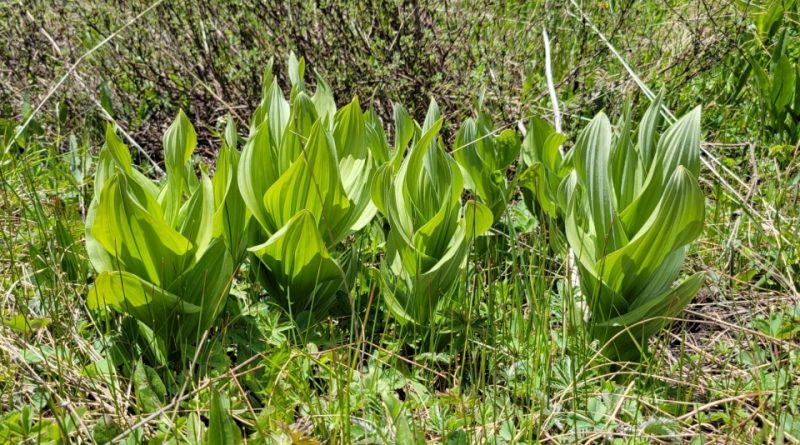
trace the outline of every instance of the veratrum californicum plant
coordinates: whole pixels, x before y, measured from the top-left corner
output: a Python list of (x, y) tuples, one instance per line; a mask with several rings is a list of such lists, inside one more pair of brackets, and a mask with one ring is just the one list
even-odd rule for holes
[(648, 338), (659, 330), (668, 319), (678, 315), (699, 290), (704, 278), (700, 272), (673, 286), (681, 271), (689, 244), (701, 234), (704, 221), (704, 198), (698, 184), (700, 133), (700, 111), (698, 107), (679, 119), (658, 137), (661, 100), (660, 96), (650, 106), (639, 125), (637, 141), (632, 140), (630, 112), (625, 113), (615, 132), (604, 113), (598, 114), (579, 135), (573, 150), (573, 170), (560, 186), (561, 206), (564, 210), (566, 238), (577, 259), (581, 287), (590, 311), (589, 328), (592, 336), (599, 340), (605, 354), (612, 359), (637, 360), (646, 351)]
[[(228, 223), (223, 224), (222, 213), (229, 212), (228, 203), (236, 198), (230, 192), (229, 179), (220, 174), (213, 183), (204, 172), (198, 180), (188, 161), (196, 145), (195, 131), (182, 111), (164, 136), (165, 159), (167, 179), (163, 185), (152, 181), (133, 168), (129, 151), (117, 136), (111, 125), (107, 126), (105, 145), (100, 153), (95, 180), (95, 193), (86, 218), (86, 242), (90, 260), (99, 274), (89, 292), (88, 301), (90, 307), (98, 309), (109, 307), (132, 316), (158, 337), (160, 357), (195, 341), (209, 327), (223, 307), (232, 278), (234, 264), (224, 232), (241, 232), (242, 228), (231, 229), (228, 224), (236, 219), (224, 218)], [(233, 157), (223, 157), (217, 168), (220, 172), (230, 171)], [(214, 189), (221, 191), (219, 196), (215, 196)]]
[[(477, 236), (488, 230), (494, 220), (491, 210), (482, 204), (471, 200), (462, 207), (461, 196), (464, 191), (462, 175), (458, 165), (443, 149), (443, 144), (438, 136), (442, 125), (442, 120), (436, 103), (432, 102), (422, 126), (413, 121), (401, 107), (395, 106), (395, 151), (393, 160), (382, 167), (376, 179), (372, 194), (374, 202), (388, 221), (391, 228), (386, 241), (386, 256), (381, 267), (381, 288), (388, 310), (402, 323), (410, 322), (421, 325), (431, 322), (441, 299), (448, 295), (464, 268), (470, 243)], [(412, 147), (407, 157), (402, 158), (410, 142)]]
[(376, 213), (368, 188), (378, 163), (368, 143), (367, 121), (375, 118), (373, 114), (363, 112), (357, 99), (337, 111), (330, 89), (320, 78), (313, 96), (308, 95), (303, 79), (304, 63), (292, 54), (289, 59), (289, 77), (292, 83), (290, 100), (286, 99), (268, 67), (266, 75), (263, 100), (251, 119), (250, 136), (243, 150), (239, 166), (238, 187), (256, 225), (250, 251), (258, 260), (255, 264), (260, 280), (275, 299), (295, 317), (303, 316), (323, 318), (348, 290), (346, 274), (330, 250), (351, 233), (365, 226)]

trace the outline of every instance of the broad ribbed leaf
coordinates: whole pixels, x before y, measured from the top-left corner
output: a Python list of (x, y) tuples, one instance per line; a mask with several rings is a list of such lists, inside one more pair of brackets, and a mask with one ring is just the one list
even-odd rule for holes
[(374, 163), (371, 152), (367, 144), (366, 124), (357, 97), (350, 104), (344, 107), (336, 114), (333, 135), (337, 149), (338, 165), (343, 188), (351, 204), (349, 219), (349, 230), (355, 231), (365, 226), (374, 216), (377, 210), (371, 201), (370, 185), (373, 179)]
[(285, 98), (277, 82), (274, 78), (265, 98), (266, 104), (266, 120), (269, 125), (269, 134), (275, 147), (280, 147), (283, 139), (285, 129), (289, 119), (290, 111), (290, 104)]
[(582, 130), (578, 137), (575, 148), (575, 169), (580, 183), (586, 190), (587, 201), (596, 240), (594, 248), (598, 251), (613, 250), (620, 242), (618, 234), (614, 229), (617, 217), (615, 200), (610, 175), (610, 158), (612, 137), (611, 126), (605, 114), (601, 112)]
[(395, 151), (394, 156), (395, 162), (399, 163), (403, 158), (404, 152), (413, 138), (415, 133), (415, 124), (413, 120), (404, 108), (398, 104), (394, 104), (393, 109), (395, 133), (394, 138), (394, 143)]
[(189, 159), (196, 146), (197, 140), (194, 128), (183, 110), (180, 110), (175, 120), (166, 131), (163, 138), (164, 152), (164, 158), (168, 176), (175, 175), (182, 177), (184, 170), (184, 166)]
[(642, 305), (633, 308), (628, 312), (603, 322), (592, 324), (592, 335), (600, 341), (606, 353), (624, 360), (638, 360), (642, 353), (646, 351), (648, 338), (657, 333), (667, 321), (677, 316), (695, 296), (704, 282), (705, 277), (703, 273), (698, 273), (683, 281), (679, 286), (668, 290), (664, 293), (651, 299)]
[[(481, 170), (486, 169), (481, 160), (477, 152), (475, 145), (475, 141), (477, 137), (477, 129), (473, 118), (466, 118), (456, 135), (455, 142), (455, 148), (452, 155), (464, 173), (464, 180), (467, 188), (477, 193), (484, 193), (483, 187), (482, 178)], [(473, 175), (476, 177), (474, 180)]]
[(318, 117), (324, 121), (333, 122), (333, 118), (336, 113), (336, 104), (331, 90), (327, 83), (319, 75), (316, 80), (316, 89), (314, 94), (312, 97), (312, 102), (314, 103)]
[(423, 134), (429, 131), (436, 123), (441, 118), (441, 114), (440, 110), (436, 101), (432, 98), (429, 105), (422, 127), (421, 131)]
[(530, 199), (535, 199), (541, 209), (548, 215), (555, 217), (559, 214), (555, 196), (551, 195), (551, 191), (548, 182), (549, 174), (545, 173), (544, 165), (541, 162), (535, 161), (518, 176), (518, 181), (523, 193), (526, 203), (532, 211)]
[(611, 153), (611, 177), (614, 188), (617, 205), (619, 209), (623, 209), (629, 205), (641, 191), (641, 185), (643, 174), (643, 169), (639, 162), (639, 158), (630, 136), (631, 132), (631, 121), (630, 110), (628, 107), (619, 130), (619, 135)]
[(197, 306), (182, 300), (177, 296), (146, 281), (131, 273), (123, 271), (113, 271), (99, 274), (88, 295), (88, 306), (93, 309), (100, 309), (109, 306), (119, 311), (127, 313), (163, 335), (165, 329), (169, 327), (170, 319), (181, 314), (187, 316), (200, 313), (201, 309)]
[(466, 240), (472, 240), (488, 231), (492, 226), (494, 219), (493, 215), (490, 209), (484, 205), (473, 200), (469, 200), (464, 207), (464, 224), (466, 232)]
[(180, 210), (178, 219), (180, 223), (177, 229), (179, 233), (192, 242), (195, 255), (198, 259), (202, 255), (212, 238), (213, 232), (214, 206), (214, 197), (213, 186), (210, 179), (203, 173), (201, 181), (201, 185), (192, 195)]
[(649, 171), (651, 167), (656, 154), (657, 133), (663, 119), (661, 115), (661, 108), (663, 100), (663, 93), (659, 93), (654, 99), (646, 111), (640, 122), (638, 130), (638, 147), (641, 160), (645, 172)]
[(223, 307), (232, 279), (234, 265), (226, 246), (221, 240), (215, 239), (208, 247), (200, 258), (170, 285), (167, 289), (177, 295), (181, 295), (184, 301), (202, 308), (196, 319), (186, 320), (181, 327), (181, 333), (191, 338), (199, 338), (201, 333), (211, 325)]
[(280, 148), (278, 155), (279, 165), (278, 173), (281, 174), (286, 171), (289, 167), (300, 155), (307, 142), (308, 137), (314, 124), (318, 118), (316, 108), (311, 99), (304, 92), (300, 92), (295, 97), (292, 102), (291, 110), (286, 130), (279, 146)]
[(244, 251), (246, 242), (245, 235), (248, 222), (247, 209), (239, 191), (238, 180), (238, 173), (240, 154), (234, 149), (223, 145), (218, 156), (213, 183), (215, 203), (214, 224), (213, 236), (224, 238), (232, 255), (238, 258)]
[(132, 170), (132, 162), (130, 153), (127, 146), (119, 139), (111, 123), (106, 123), (105, 142), (105, 148), (115, 162), (117, 166), (127, 174), (131, 174)]
[[(422, 226), (417, 229), (413, 236), (413, 243), (414, 249), (432, 259), (438, 258), (442, 256), (449, 245), (451, 236), (455, 229), (455, 225), (457, 221), (459, 207), (456, 203), (455, 205), (445, 205), (430, 219), (424, 222)], [(432, 267), (433, 263), (428, 265), (423, 265), (422, 268)]]
[(117, 175), (107, 181), (100, 198), (92, 229), (92, 235), (108, 253), (115, 257), (116, 261), (127, 270), (149, 280), (157, 285), (166, 281), (175, 276), (180, 270), (187, 254), (193, 246), (190, 241), (165, 223), (160, 214), (154, 214), (157, 207), (152, 198), (148, 199), (144, 206), (132, 198), (128, 183), (124, 176)]
[(301, 57), (299, 62), (294, 52), (290, 52), (288, 57), (287, 70), (290, 81), (293, 86), (301, 82), (304, 77), (305, 61)]
[(663, 193), (667, 182), (679, 166), (686, 168), (695, 178), (699, 175), (700, 165), (699, 157), (700, 135), (700, 108), (697, 107), (674, 123), (669, 128), (660, 138), (657, 145), (657, 153), (643, 187), (642, 193), (620, 214), (620, 218), (625, 228), (626, 233), (631, 234), (637, 232), (649, 217)]
[(371, 161), (369, 150), (366, 143), (366, 136), (364, 116), (357, 98), (354, 98), (352, 102), (338, 111), (334, 120), (333, 138), (335, 143), (339, 169), (343, 186), (350, 199), (356, 201), (365, 190)]
[(520, 144), (514, 132), (510, 130), (505, 130), (498, 135), (482, 112), (478, 125), (471, 119), (467, 118), (456, 136), (456, 147), (452, 153), (463, 174), (464, 180), (467, 188), (475, 193), (480, 201), (492, 211), (495, 219), (499, 219), (506, 207), (511, 190), (506, 179), (506, 170), (519, 155), (520, 149)]
[(330, 255), (317, 227), (313, 214), (306, 210), (301, 210), (292, 218), (264, 244), (249, 249), (262, 261), (282, 287), (291, 305), (299, 309), (310, 309), (315, 299), (326, 300), (331, 295), (314, 295), (317, 287), (328, 282), (334, 282), (343, 285), (343, 272)]
[[(424, 163), (424, 158), (429, 151), (436, 151), (440, 149), (427, 150), (422, 147), (428, 147), (438, 134), (441, 127), (441, 119), (429, 131), (423, 135), (412, 150), (410, 156), (405, 159), (397, 172), (392, 185), (389, 189), (385, 189), (385, 199), (386, 215), (393, 229), (398, 231), (407, 244), (413, 244), (412, 237), (415, 229), (413, 221), (420, 221), (420, 225), (432, 218), (441, 208), (444, 202), (433, 202), (434, 198), (447, 202), (452, 200), (452, 190), (448, 190), (441, 196), (429, 188), (431, 176), (427, 174), (424, 179), (419, 177), (423, 175), (422, 167)], [(381, 184), (382, 188), (386, 186), (382, 181)], [(385, 173), (391, 172), (388, 168)]]
[(186, 166), (195, 147), (197, 142), (195, 130), (185, 113), (181, 109), (175, 120), (166, 131), (163, 138), (164, 158), (167, 174), (167, 184), (163, 193), (162, 204), (167, 223), (171, 225), (175, 224), (182, 201), (183, 194), (189, 189), (190, 185)]
[(529, 121), (527, 125), (527, 132), (523, 141), (521, 153), (521, 157), (523, 164), (529, 166), (537, 161), (542, 162), (544, 157), (542, 153), (545, 141), (548, 136), (556, 131), (547, 121), (534, 115)]
[(258, 127), (245, 146), (241, 156), (237, 180), (239, 189), (243, 200), (249, 210), (264, 230), (271, 230), (263, 203), (263, 199), (267, 191), (278, 178), (278, 157), (277, 148), (273, 145), (268, 123), (264, 122)]
[(301, 210), (308, 210), (317, 222), (324, 237), (331, 244), (337, 242), (348, 233), (350, 205), (340, 179), (333, 138), (321, 127), (321, 122), (317, 121), (311, 129), (308, 142), (303, 152), (266, 192), (263, 199), (267, 227), (273, 232), (284, 225)]
[(387, 163), (390, 159), (389, 145), (383, 128), (382, 121), (373, 108), (365, 113), (366, 135), (367, 144), (371, 152), (373, 157), (380, 166)]
[(450, 239), (448, 247), (443, 256), (436, 261), (430, 269), (424, 271), (420, 270), (413, 273), (409, 272), (397, 263), (392, 267), (384, 267), (381, 275), (385, 299), (387, 303), (387, 307), (403, 325), (410, 322), (422, 325), (429, 321), (441, 300), (451, 291), (462, 270), (466, 256), (468, 245), (465, 238), (465, 228), (460, 226)]
[(626, 246), (610, 254), (596, 266), (596, 270), (602, 270), (604, 281), (612, 290), (627, 294), (641, 286), (673, 251), (682, 247), (698, 237), (702, 231), (704, 219), (704, 198), (695, 178), (688, 170), (681, 166), (675, 172), (669, 182), (662, 198), (652, 215)]

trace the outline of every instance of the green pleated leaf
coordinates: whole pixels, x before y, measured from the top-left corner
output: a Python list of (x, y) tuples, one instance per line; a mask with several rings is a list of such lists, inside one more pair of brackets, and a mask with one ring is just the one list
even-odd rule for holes
[(183, 296), (183, 301), (198, 306), (201, 310), (196, 319), (187, 319), (181, 329), (181, 333), (191, 338), (200, 338), (200, 334), (210, 326), (222, 309), (226, 299), (234, 271), (233, 261), (223, 241), (217, 238), (210, 244), (201, 257), (172, 283), (166, 288), (177, 295)]
[(127, 146), (119, 139), (114, 129), (113, 124), (107, 122), (106, 127), (104, 151), (108, 151), (115, 164), (127, 174), (131, 174), (132, 170), (132, 162), (130, 153)]
[(318, 118), (316, 108), (311, 99), (305, 93), (301, 92), (295, 96), (292, 102), (291, 110), (285, 133), (281, 143), (278, 155), (279, 174), (285, 172), (289, 167), (300, 155), (306, 143), (312, 127)]
[(555, 171), (560, 160), (559, 146), (567, 139), (564, 135), (557, 133), (553, 127), (546, 121), (538, 117), (534, 117), (528, 122), (527, 133), (523, 141), (521, 149), (521, 155), (523, 163), (528, 166), (532, 165), (536, 161), (541, 162), (550, 170)]
[[(392, 164), (384, 164), (376, 170), (371, 191), (372, 200), (375, 205), (382, 214), (388, 217), (390, 211), (389, 204), (393, 199), (394, 170)], [(395, 211), (393, 206), (391, 211)]]
[(441, 118), (441, 113), (438, 105), (436, 101), (432, 97), (423, 123), (421, 132), (424, 134), (430, 130)]
[(239, 168), (237, 177), (239, 190), (246, 206), (264, 230), (271, 232), (278, 229), (272, 227), (268, 222), (267, 215), (263, 205), (263, 200), (267, 191), (278, 178), (278, 155), (277, 148), (273, 145), (269, 124), (265, 122), (260, 124), (248, 141), (243, 150), (239, 163)]
[[(262, 76), (262, 99), (266, 98), (273, 83), (275, 83), (273, 74), (274, 58), (270, 57), (265, 66)], [(261, 124), (261, 121), (258, 121), (257, 124)]]
[(191, 241), (166, 224), (158, 211), (159, 207), (153, 199), (140, 192), (138, 198), (145, 200), (143, 206), (135, 197), (135, 183), (129, 183), (121, 174), (108, 179), (101, 194), (91, 230), (93, 238), (113, 257), (115, 263), (136, 274), (157, 284), (167, 281), (179, 271), (185, 260), (184, 256), (193, 248)]
[(565, 167), (565, 163), (560, 151), (560, 147), (566, 140), (566, 136), (557, 132), (549, 123), (538, 117), (533, 117), (528, 124), (528, 130), (521, 147), (521, 157), (523, 166), (528, 166), (515, 178), (522, 190), (526, 205), (532, 211), (536, 212), (534, 201), (544, 213), (554, 218), (561, 217), (566, 206), (558, 206), (558, 192), (561, 182), (570, 170)]
[(194, 128), (183, 110), (180, 110), (176, 118), (164, 134), (163, 143), (164, 147), (165, 163), (168, 175), (182, 175), (184, 170), (184, 166), (189, 159), (196, 146), (197, 140)]
[(390, 160), (390, 150), (386, 135), (383, 128), (383, 124), (380, 118), (373, 108), (365, 113), (366, 136), (367, 144), (371, 152), (373, 157), (380, 166), (386, 163)]
[(213, 225), (214, 215), (214, 195), (213, 186), (211, 180), (203, 173), (200, 185), (180, 210), (178, 217), (179, 224), (177, 228), (179, 233), (192, 242), (196, 257), (201, 257), (212, 238), (214, 229)]
[(482, 117), (477, 123), (471, 119), (466, 119), (456, 136), (455, 145), (453, 156), (461, 169), (466, 187), (477, 195), (478, 199), (492, 211), (495, 219), (499, 219), (505, 209), (512, 190), (506, 178), (506, 170), (519, 155), (520, 145), (515, 133), (511, 130), (506, 130), (497, 135), (484, 113), (480, 113)]
[(213, 231), (214, 238), (223, 237), (232, 255), (237, 258), (243, 253), (246, 247), (245, 233), (248, 222), (247, 210), (239, 190), (238, 181), (238, 173), (240, 154), (234, 149), (223, 145), (218, 156), (213, 181), (215, 204)]
[(334, 141), (318, 120), (312, 128), (304, 151), (267, 191), (263, 198), (264, 213), (268, 228), (273, 232), (284, 225), (301, 210), (308, 210), (318, 222), (324, 238), (331, 244), (337, 242), (349, 233), (350, 202), (347, 197), (340, 178)]
[(316, 80), (316, 89), (311, 101), (315, 104), (318, 117), (324, 121), (333, 122), (333, 118), (336, 113), (336, 104), (331, 90), (325, 80), (318, 76)]
[(671, 289), (639, 306), (634, 307), (628, 312), (603, 322), (593, 324), (592, 333), (595, 338), (599, 339), (607, 354), (617, 357), (623, 360), (638, 360), (642, 353), (646, 351), (648, 338), (657, 333), (667, 321), (678, 316), (698, 292), (704, 281), (705, 277), (703, 273), (698, 273), (685, 280), (675, 288)]
[(331, 257), (317, 227), (313, 214), (307, 210), (301, 210), (292, 218), (264, 244), (249, 249), (267, 267), (277, 283), (281, 286), (291, 305), (300, 309), (309, 309), (315, 305), (315, 299), (322, 300), (327, 299), (331, 295), (319, 295), (315, 292), (318, 287), (329, 282), (338, 283), (333, 292), (343, 285), (343, 271)]
[(202, 308), (182, 300), (177, 296), (128, 272), (120, 271), (100, 273), (88, 294), (88, 306), (93, 309), (102, 309), (106, 307), (111, 307), (120, 312), (129, 314), (162, 335), (170, 325), (170, 320), (179, 315), (187, 316), (200, 313)]
[(701, 116), (701, 110), (699, 106), (677, 120), (659, 139), (657, 150), (663, 157), (660, 164), (656, 168), (656, 174), (660, 174), (663, 185), (680, 165), (685, 168), (696, 178), (700, 172), (700, 163), (699, 154), (700, 150)]
[[(449, 244), (457, 222), (459, 206), (457, 205), (445, 205), (435, 214), (420, 227), (416, 231), (413, 236), (413, 245), (416, 251), (423, 253), (432, 261), (442, 256), (446, 250)], [(423, 265), (424, 268), (429, 266)]]
[(235, 150), (237, 149), (239, 137), (235, 122), (235, 121), (231, 115), (228, 115), (223, 137), (223, 148), (227, 148), (231, 150)]
[(265, 97), (266, 109), (266, 121), (269, 126), (269, 134), (271, 138), (273, 146), (280, 147), (283, 139), (285, 129), (289, 120), (290, 110), (290, 104), (285, 98), (277, 81), (274, 79)]
[(655, 157), (658, 131), (663, 119), (661, 113), (661, 108), (663, 101), (663, 91), (652, 101), (641, 120), (638, 129), (638, 146), (641, 162), (646, 172), (650, 170)]
[[(448, 205), (461, 194), (461, 187), (455, 187), (451, 184), (444, 183), (445, 173), (439, 171), (444, 169), (451, 173), (453, 167), (449, 164), (439, 148), (431, 145), (441, 127), (441, 119), (433, 127), (420, 137), (409, 155), (403, 162), (388, 189), (384, 189), (385, 195), (383, 199), (386, 209), (385, 213), (393, 229), (398, 231), (407, 244), (414, 244), (412, 238), (415, 231), (414, 221), (418, 221), (417, 227), (423, 225), (441, 210), (444, 205)], [(432, 152), (433, 162), (425, 162), (427, 154)], [(437, 185), (432, 183), (434, 174), (441, 182)], [(427, 169), (422, 170), (427, 163)], [(392, 171), (388, 168), (385, 173)], [(381, 184), (384, 188), (387, 184)]]
[(553, 195), (548, 183), (548, 176), (542, 163), (538, 161), (534, 161), (529, 167), (519, 174), (518, 178), (518, 182), (523, 191), (523, 194), (530, 193), (530, 198), (526, 197), (526, 205), (532, 205), (527, 201), (531, 198), (534, 198), (541, 209), (549, 216), (554, 217), (558, 217), (558, 209), (556, 199)]
[(187, 164), (196, 146), (197, 140), (194, 128), (184, 112), (180, 110), (178, 115), (163, 136), (164, 158), (167, 174), (167, 184), (162, 198), (162, 205), (166, 219), (169, 224), (174, 224), (181, 207), (183, 195), (190, 187), (190, 179), (187, 173)]
[(623, 209), (629, 205), (641, 191), (642, 173), (643, 169), (639, 161), (639, 156), (631, 139), (631, 123), (630, 108), (628, 108), (622, 121), (622, 124), (619, 129), (619, 135), (611, 153), (611, 177), (618, 208)]
[(603, 281), (615, 291), (626, 294), (640, 286), (640, 282), (646, 282), (653, 273), (673, 251), (684, 246), (695, 239), (701, 234), (704, 220), (704, 198), (695, 178), (688, 170), (681, 166), (675, 172), (669, 182), (663, 196), (652, 215), (626, 246), (608, 255), (596, 266), (596, 270), (603, 270)]
[(615, 221), (618, 217), (616, 213), (616, 204), (610, 174), (610, 160), (612, 136), (611, 126), (605, 114), (601, 112), (582, 130), (577, 139), (575, 149), (575, 168), (580, 184), (586, 189), (587, 202), (596, 241), (595, 249), (599, 251), (612, 250), (620, 244), (619, 235), (615, 229)]
[[(426, 324), (432, 317), (441, 300), (451, 291), (463, 268), (468, 246), (465, 237), (466, 230), (460, 225), (451, 238), (442, 258), (438, 258), (428, 269), (402, 267), (399, 262), (392, 267), (384, 265), (381, 273), (384, 298), (390, 311), (402, 323), (415, 323), (421, 325)], [(394, 241), (403, 243), (398, 237)]]
[(494, 221), (494, 217), (491, 210), (484, 205), (473, 200), (469, 200), (464, 207), (464, 224), (466, 232), (466, 240), (473, 240), (477, 237), (487, 232), (491, 227)]
[(354, 231), (366, 226), (378, 210), (371, 201), (371, 194), (370, 185), (374, 178), (375, 164), (368, 143), (366, 122), (357, 97), (351, 103), (344, 107), (336, 114), (333, 135), (336, 145), (338, 160), (338, 164), (342, 185), (351, 204), (350, 215), (350, 230)]
[(333, 137), (339, 162), (339, 168), (343, 185), (349, 196), (362, 193), (364, 180), (361, 176), (369, 169), (370, 153), (366, 143), (366, 134), (364, 117), (357, 97), (352, 102), (338, 111), (334, 120), (334, 126)]
[(405, 151), (415, 134), (415, 124), (412, 118), (402, 106), (403, 105), (395, 104), (393, 106), (394, 126), (395, 130), (394, 139), (395, 148), (394, 158), (398, 166), (403, 157)]
[(464, 180), (467, 188), (477, 193), (483, 193), (484, 188), (482, 170), (486, 170), (481, 159), (477, 152), (475, 141), (478, 136), (475, 121), (471, 118), (466, 118), (456, 134), (455, 143), (455, 148), (452, 155), (464, 173)]
[(658, 141), (655, 159), (643, 186), (643, 190), (628, 207), (621, 212), (620, 217), (626, 232), (630, 234), (635, 233), (649, 217), (664, 192), (667, 182), (679, 166), (686, 168), (695, 178), (699, 175), (700, 167), (699, 151), (700, 147), (700, 108), (698, 107), (682, 117), (668, 128)]
[(404, 198), (407, 209), (415, 219), (423, 221), (429, 219), (445, 206), (459, 199), (463, 185), (461, 175), (457, 165), (442, 149), (436, 142), (436, 138), (441, 127), (443, 121), (439, 119), (422, 135), (415, 145), (398, 175), (398, 179), (404, 186)]
[(302, 57), (298, 60), (294, 52), (290, 52), (288, 57), (287, 70), (290, 81), (292, 85), (297, 85), (304, 79), (305, 62)]

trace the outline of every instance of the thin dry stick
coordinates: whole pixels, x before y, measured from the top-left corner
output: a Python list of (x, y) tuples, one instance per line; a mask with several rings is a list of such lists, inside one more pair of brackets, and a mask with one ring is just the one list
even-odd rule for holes
[[(562, 123), (560, 109), (556, 92), (554, 85), (552, 73), (550, 43), (548, 34), (546, 29), (544, 27), (542, 32), (545, 54), (545, 72), (547, 84), (554, 115), (554, 125), (557, 132), (562, 133)], [(563, 147), (559, 147), (559, 150), (563, 153)]]

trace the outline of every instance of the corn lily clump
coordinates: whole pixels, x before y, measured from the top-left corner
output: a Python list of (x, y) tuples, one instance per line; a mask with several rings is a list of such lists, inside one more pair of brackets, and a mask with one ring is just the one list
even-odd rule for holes
[[(472, 201), (462, 206), (463, 180), (458, 164), (445, 152), (438, 136), (442, 123), (436, 103), (432, 102), (422, 128), (399, 107), (395, 107), (395, 154), (393, 160), (383, 166), (377, 176), (373, 190), (373, 200), (391, 226), (386, 242), (386, 255), (381, 268), (382, 291), (389, 311), (402, 323), (413, 323), (421, 325), (431, 322), (440, 300), (450, 292), (465, 266), (469, 246), (472, 239), (489, 229), (493, 220), (492, 212), (482, 204)], [(407, 157), (402, 157), (410, 142), (411, 148)]]
[(538, 117), (532, 117), (528, 124), (527, 133), (522, 143), (521, 160), (523, 171), (519, 178), (520, 187), (526, 204), (531, 211), (536, 211), (537, 206), (547, 216), (554, 219), (562, 219), (564, 215), (558, 203), (558, 191), (561, 181), (569, 174), (571, 167), (569, 158), (562, 155), (561, 146), (566, 140), (566, 136), (558, 132), (546, 121)]
[(323, 316), (337, 303), (337, 293), (347, 291), (346, 275), (330, 251), (347, 236), (366, 225), (377, 211), (371, 201), (368, 187), (377, 163), (368, 145), (366, 117), (357, 99), (338, 111), (329, 88), (319, 79), (314, 96), (308, 94), (303, 81), (304, 63), (291, 56), (289, 60), (289, 76), (293, 84), (289, 101), (285, 98), (277, 82), (267, 70), (263, 99), (251, 121), (251, 133), (242, 153), (238, 177), (238, 187), (256, 225), (254, 244), (249, 250), (258, 260), (256, 264), (260, 279), (272, 296), (294, 315), (304, 313), (318, 317)]
[(698, 291), (703, 281), (703, 273), (698, 273), (672, 287), (679, 276), (690, 243), (701, 234), (704, 220), (704, 198), (698, 184), (700, 132), (700, 109), (696, 109), (683, 116), (658, 137), (660, 98), (648, 110), (639, 126), (637, 143), (632, 140), (630, 113), (625, 114), (615, 133), (606, 116), (601, 113), (579, 134), (573, 153), (574, 169), (562, 184), (566, 237), (577, 259), (581, 287), (590, 311), (589, 328), (592, 336), (599, 340), (607, 357), (635, 361), (646, 350), (648, 338), (660, 329), (666, 320), (679, 314)]
[[(130, 154), (111, 126), (107, 127), (105, 144), (99, 158), (95, 182), (95, 193), (86, 220), (86, 242), (90, 260), (99, 274), (89, 293), (89, 307), (101, 309), (108, 307), (130, 315), (147, 327), (163, 341), (167, 353), (194, 341), (211, 325), (225, 303), (235, 264), (223, 235), (224, 227), (213, 223), (232, 200), (230, 189), (213, 183), (204, 172), (198, 179), (188, 162), (196, 144), (195, 130), (182, 111), (164, 135), (165, 160), (167, 179), (163, 185), (150, 180), (132, 167)], [(218, 169), (227, 170), (230, 160), (223, 160)], [(215, 189), (220, 190), (221, 196), (215, 196)], [(232, 232), (243, 228), (230, 228)]]
[(495, 222), (501, 217), (515, 188), (513, 183), (509, 183), (506, 176), (506, 171), (519, 155), (520, 149), (520, 143), (515, 132), (510, 129), (506, 129), (499, 133), (495, 130), (489, 117), (486, 113), (480, 110), (475, 119), (467, 118), (463, 123), (456, 136), (453, 156), (462, 171), (466, 188), (475, 194), (479, 201), (491, 210)]

